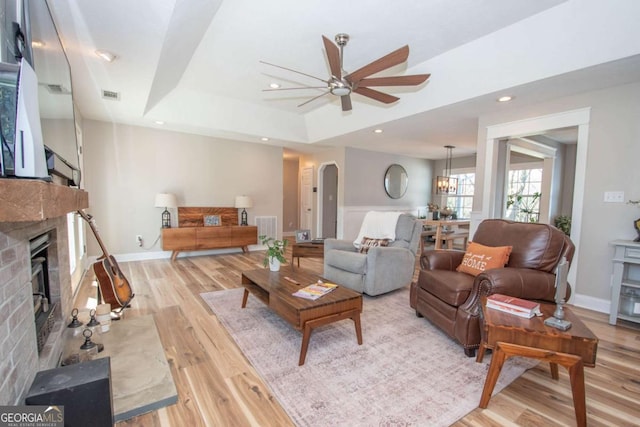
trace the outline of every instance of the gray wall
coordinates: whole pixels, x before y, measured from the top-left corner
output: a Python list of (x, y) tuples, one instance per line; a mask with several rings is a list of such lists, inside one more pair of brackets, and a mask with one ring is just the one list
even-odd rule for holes
[(285, 158), (283, 164), (283, 233), (293, 233), (298, 228), (299, 220), (299, 213), (298, 209), (299, 197), (299, 163), (298, 158)]
[[(317, 186), (317, 171), (325, 163), (337, 164), (338, 172), (338, 238), (356, 238), (362, 219), (369, 209), (410, 211), (417, 215), (418, 209), (424, 209), (429, 201), (433, 176), (433, 161), (351, 148), (334, 148), (323, 152), (301, 157), (300, 168), (314, 166), (314, 186)], [(408, 187), (406, 195), (399, 199), (390, 199), (384, 189), (384, 174), (389, 165), (395, 163), (402, 165), (408, 173)], [(316, 236), (317, 220), (317, 201), (314, 197), (314, 228), (311, 232)]]
[[(155, 193), (168, 192), (176, 194), (179, 206), (209, 206), (234, 207), (235, 196), (246, 195), (252, 198), (254, 207), (247, 210), (250, 225), (255, 223), (255, 216), (276, 216), (278, 220), (278, 231), (282, 232), (283, 192), (283, 158), (282, 148), (264, 145), (222, 140), (203, 136), (88, 120), (84, 120), (83, 127), (85, 174), (84, 183), (89, 195), (89, 212), (94, 215), (102, 238), (109, 251), (114, 254), (142, 253), (161, 250), (159, 244), (148, 250), (137, 247), (135, 235), (142, 234), (146, 246), (150, 246), (160, 233), (162, 209), (154, 207)], [(97, 255), (101, 253), (93, 237), (88, 235), (88, 255)], [(173, 209), (172, 216), (173, 225), (177, 225), (177, 213)]]
[[(425, 206), (431, 191), (431, 182), (433, 177), (431, 161), (402, 156), (351, 148), (346, 148), (345, 193), (345, 206), (386, 206), (409, 207)], [(405, 195), (398, 199), (392, 199), (386, 193), (384, 187), (384, 177), (386, 169), (393, 163), (402, 165), (408, 173), (408, 187)]]

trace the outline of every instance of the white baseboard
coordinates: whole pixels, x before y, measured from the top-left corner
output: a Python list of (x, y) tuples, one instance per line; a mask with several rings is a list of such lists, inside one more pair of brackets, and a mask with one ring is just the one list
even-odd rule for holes
[[(155, 251), (153, 252), (140, 252), (120, 254), (114, 255), (115, 259), (119, 262), (140, 261), (158, 259), (170, 259), (172, 252), (170, 251)], [(242, 248), (226, 248), (224, 249), (193, 251), (186, 251), (178, 253), (178, 258), (182, 258), (192, 256), (217, 255), (222, 254), (242, 253)], [(262, 245), (250, 245), (248, 248), (250, 252), (253, 251), (267, 249)], [(90, 257), (90, 265), (97, 261), (97, 257)]]
[(580, 294), (576, 294), (571, 296), (569, 304), (599, 312), (609, 314), (610, 312), (611, 301)]

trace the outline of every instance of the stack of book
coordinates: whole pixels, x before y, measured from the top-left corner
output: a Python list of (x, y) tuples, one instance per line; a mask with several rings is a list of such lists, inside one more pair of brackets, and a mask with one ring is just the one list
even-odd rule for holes
[(311, 300), (315, 300), (337, 288), (336, 284), (329, 283), (325, 283), (319, 280), (318, 282), (305, 287), (293, 293), (292, 295), (298, 297)]
[(487, 297), (486, 306), (489, 308), (516, 315), (525, 318), (531, 318), (535, 316), (542, 316), (539, 303), (532, 301), (500, 294), (494, 294)]

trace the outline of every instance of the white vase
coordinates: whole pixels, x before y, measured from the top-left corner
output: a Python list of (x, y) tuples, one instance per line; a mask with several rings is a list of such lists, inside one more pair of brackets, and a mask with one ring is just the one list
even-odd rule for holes
[(277, 258), (273, 257), (272, 257), (270, 258), (269, 259), (269, 265), (270, 271), (279, 271), (280, 269), (280, 262)]

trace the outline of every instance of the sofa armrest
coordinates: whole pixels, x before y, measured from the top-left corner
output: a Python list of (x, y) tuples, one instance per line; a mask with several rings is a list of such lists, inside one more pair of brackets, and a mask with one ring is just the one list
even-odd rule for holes
[(325, 253), (330, 250), (342, 250), (352, 252), (358, 252), (354, 245), (353, 241), (333, 239), (334, 238), (329, 238), (324, 240), (324, 251)]
[[(555, 294), (555, 275), (543, 271), (524, 268), (508, 268), (503, 268), (487, 270), (477, 276), (470, 295), (466, 302), (460, 308), (475, 315), (479, 313), (480, 309), (480, 300), (481, 296), (486, 296), (497, 293), (530, 300), (538, 300), (554, 302)], [(567, 295), (570, 295), (570, 290), (568, 286)]]
[(423, 270), (445, 270), (454, 271), (461, 263), (465, 253), (464, 251), (452, 250), (428, 250), (423, 252), (420, 258), (420, 265)]
[(390, 268), (395, 264), (401, 262), (405, 262), (411, 259), (415, 262), (415, 259), (411, 252), (408, 248), (394, 247), (371, 247), (367, 253), (367, 261), (369, 265), (373, 265), (377, 268), (384, 268), (388, 267)]

